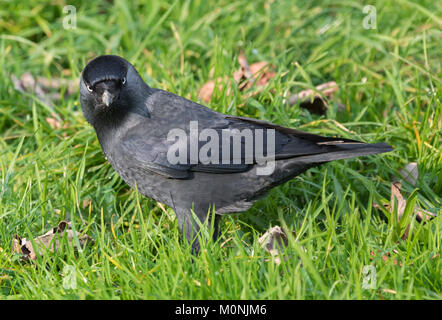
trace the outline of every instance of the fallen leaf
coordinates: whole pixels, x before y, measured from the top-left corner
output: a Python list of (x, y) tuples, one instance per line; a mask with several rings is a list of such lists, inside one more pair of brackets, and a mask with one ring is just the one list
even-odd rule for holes
[[(416, 215), (416, 217), (419, 222), (431, 220), (433, 218), (437, 215), (427, 210), (425, 210), (417, 206), (415, 206), (413, 210)], [(401, 206), (398, 205), (399, 209), (402, 210), (401, 212), (398, 211), (399, 220), (403, 214), (403, 209), (405, 209), (406, 203), (400, 192), (401, 184), (399, 183), (393, 183), (392, 186), (392, 190), (394, 189), (394, 195), (401, 198)], [(390, 211), (394, 213), (394, 207), (392, 202)]]
[[(384, 209), (389, 210), (392, 215), (395, 211), (395, 204), (397, 201), (397, 218), (399, 222), (403, 215), (407, 202), (404, 198), (401, 193), (401, 182), (393, 182), (391, 186), (391, 195), (390, 204), (384, 204)], [(427, 221), (437, 216), (433, 213), (416, 206), (413, 208), (413, 212), (416, 214), (416, 218), (419, 222), (424, 221)], [(406, 240), (408, 238), (410, 225), (408, 225), (404, 233), (401, 237), (402, 240)], [(380, 206), (374, 202), (373, 206), (377, 209), (380, 209)]]
[(222, 78), (220, 77), (215, 81), (213, 80), (209, 81), (203, 85), (198, 94), (199, 98), (208, 103), (210, 100), (216, 85), (217, 84), (218, 84), (218, 88), (221, 92), (223, 89), (223, 82), (228, 84), (227, 85), (227, 89), (226, 94), (230, 96), (230, 84), (227, 77)]
[(407, 202), (403, 197), (400, 191), (401, 187), (401, 185), (399, 182), (395, 182), (391, 184), (391, 192), (390, 207), (390, 211), (392, 214), (395, 210), (395, 197), (397, 200), (398, 209), (397, 207), (398, 222), (402, 218), (406, 205)]
[(275, 226), (270, 229), (266, 232), (265, 231), (264, 235), (259, 238), (258, 241), (261, 245), (264, 248), (269, 252), (274, 252), (276, 244), (277, 245), (281, 246), (279, 247), (286, 246), (288, 243), (287, 237), (284, 232), (279, 226)]
[(90, 206), (92, 202), (90, 198), (86, 198), (88, 199), (83, 200), (82, 204), (82, 208), (84, 209)]
[[(271, 78), (277, 76), (273, 66), (264, 61), (254, 63), (250, 65), (249, 64), (243, 51), (238, 55), (238, 61), (240, 65), (240, 68), (234, 72), (232, 76), (240, 91), (242, 91), (251, 88), (255, 83), (257, 87), (265, 87)], [(230, 96), (231, 90), (231, 84), (227, 76), (220, 77), (215, 80), (211, 80), (205, 83), (201, 88), (198, 94), (199, 98), (207, 103), (209, 102), (217, 84), (220, 91), (223, 89), (223, 84), (227, 86), (226, 94)]]
[(47, 78), (38, 76), (37, 79), (37, 83), (41, 86), (46, 89), (57, 89), (66, 88), (68, 96), (69, 95), (75, 94), (78, 92), (79, 88), (79, 81), (78, 79), (74, 79), (52, 78)]
[(276, 72), (274, 70), (274, 66), (268, 64), (268, 62), (264, 61), (257, 62), (250, 65), (249, 64), (243, 51), (238, 57), (238, 61), (240, 65), (240, 69), (235, 72), (233, 76), (234, 80), (238, 83), (238, 86), (241, 91), (247, 89), (251, 88), (255, 83), (257, 87), (262, 87), (266, 86), (270, 79), (276, 76)]
[(304, 90), (291, 96), (288, 102), (290, 106), (294, 105), (299, 103), (300, 107), (309, 110), (309, 112), (317, 114), (324, 115), (328, 109), (328, 105), (326, 101), (323, 97), (330, 98), (338, 91), (338, 84), (334, 81), (329, 81), (331, 82), (324, 83), (315, 87), (316, 90), (310, 90), (312, 89)]
[[(274, 261), (278, 266), (281, 262), (279, 255), (281, 253), (283, 253), (283, 248), (288, 245), (288, 240), (287, 236), (284, 232), (279, 226), (275, 226), (270, 229), (261, 236), (258, 240), (262, 248), (263, 248), (272, 255)], [(295, 231), (293, 231), (293, 234), (296, 235)]]
[[(238, 57), (238, 61), (240, 65), (240, 69), (238, 71), (237, 78), (239, 74), (240, 75), (241, 75), (240, 79), (236, 81), (238, 81), (243, 77), (253, 82), (253, 74), (250, 67), (245, 55), (243, 51), (242, 50)], [(242, 76), (241, 74), (242, 72)]]
[[(389, 261), (391, 257), (391, 253), (390, 252), (386, 252), (388, 253), (382, 254), (382, 260), (385, 262)], [(370, 260), (372, 260), (376, 257), (378, 253), (382, 253), (381, 252), (380, 250), (377, 250), (377, 253), (370, 251), (370, 254), (373, 258), (370, 258)], [(403, 265), (401, 261), (397, 262), (399, 261), (395, 258), (393, 258), (393, 265), (396, 266), (398, 265), (401, 266)], [(398, 252), (397, 250), (393, 250), (393, 253), (398, 254)]]
[(20, 92), (24, 93), (28, 92), (29, 93), (33, 93), (41, 100), (48, 105), (52, 106), (52, 104), (46, 93), (40, 85), (36, 81), (30, 72), (26, 72), (19, 79), (14, 75), (10, 75), (13, 82), (15, 89)]
[(19, 237), (21, 236), (15, 235), (13, 241), (12, 248), (12, 252), (21, 254), (21, 259), (24, 260), (28, 260), (30, 259), (35, 260), (36, 258), (31, 242), (25, 238), (23, 238)]
[(47, 123), (52, 127), (50, 128), (56, 129), (60, 129), (62, 126), (61, 122), (57, 119), (50, 117), (46, 117), (45, 119)]
[(210, 99), (215, 87), (215, 81), (211, 80), (211, 81), (206, 82), (200, 89), (198, 94), (199, 98), (207, 103), (211, 100)]
[(79, 81), (77, 80), (57, 78), (51, 78), (51, 79), (39, 76), (35, 78), (30, 72), (26, 72), (19, 79), (14, 75), (10, 75), (15, 89), (22, 92), (34, 93), (37, 97), (48, 105), (52, 106), (52, 101), (57, 100), (61, 98), (60, 92), (54, 92), (54, 89), (59, 90), (62, 88), (66, 88), (65, 97), (77, 93), (79, 88)]
[[(49, 232), (37, 237), (33, 240), (38, 248), (34, 248), (31, 241), (16, 235), (13, 241), (12, 248), (12, 252), (21, 254), (21, 259), (26, 261), (31, 260), (36, 260), (37, 253), (45, 252), (42, 250), (37, 250), (45, 248), (51, 252), (58, 250), (60, 246), (60, 240), (66, 232), (68, 244), (76, 245), (73, 242), (74, 232), (71, 228), (71, 222), (61, 221), (57, 226), (52, 228)], [(77, 231), (75, 234), (78, 238), (81, 247), (94, 242), (94, 239), (87, 235)]]
[(276, 76), (276, 72), (274, 70), (274, 66), (269, 64), (265, 61), (260, 61), (262, 62), (253, 63), (250, 67), (250, 69), (252, 73), (255, 80), (255, 82), (258, 87), (262, 87), (266, 86), (269, 81)]
[(423, 209), (417, 206), (414, 207), (414, 212), (416, 213), (416, 217), (419, 222), (423, 221), (427, 221), (432, 219), (437, 216), (437, 215), (429, 211)]

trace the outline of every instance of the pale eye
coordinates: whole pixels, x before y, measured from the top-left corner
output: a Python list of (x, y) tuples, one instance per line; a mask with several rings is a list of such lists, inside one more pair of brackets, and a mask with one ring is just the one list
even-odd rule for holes
[(89, 92), (92, 92), (94, 90), (88, 85), (86, 85), (87, 88)]
[(122, 85), (125, 85), (126, 81), (126, 77), (124, 77), (122, 81)]

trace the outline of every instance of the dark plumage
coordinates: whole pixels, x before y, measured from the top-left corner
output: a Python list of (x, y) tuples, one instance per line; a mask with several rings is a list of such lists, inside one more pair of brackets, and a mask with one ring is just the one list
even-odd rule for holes
[[(181, 228), (185, 227), (187, 238), (192, 241), (198, 224), (192, 219), (191, 208), (201, 221), (205, 220), (210, 208), (215, 208), (217, 216), (222, 214), (245, 211), (258, 199), (265, 195), (270, 189), (289, 180), (310, 168), (329, 161), (392, 151), (391, 147), (385, 143), (367, 144), (348, 139), (323, 137), (280, 126), (259, 120), (222, 114), (169, 92), (152, 88), (146, 85), (133, 66), (121, 57), (108, 55), (99, 57), (89, 62), (82, 72), (81, 83), (81, 105), (85, 117), (94, 128), (104, 153), (113, 167), (126, 183), (145, 196), (166, 204), (175, 210)], [(252, 152), (252, 158), (244, 159), (244, 140), (241, 140), (241, 156), (236, 158), (230, 153), (230, 162), (226, 164), (192, 162), (188, 153), (186, 163), (171, 164), (167, 158), (168, 150), (174, 142), (166, 140), (171, 129), (177, 128), (189, 133), (191, 121), (198, 121), (199, 130), (210, 128), (221, 134), (222, 130), (251, 129), (255, 136), (256, 129), (275, 129), (275, 165), (273, 173), (266, 175), (257, 175), (257, 158)], [(199, 247), (198, 242), (194, 241), (193, 246), (197, 251)], [(205, 142), (199, 142), (198, 151), (202, 148)], [(219, 155), (224, 151), (220, 147)], [(264, 138), (264, 145), (269, 143)]]

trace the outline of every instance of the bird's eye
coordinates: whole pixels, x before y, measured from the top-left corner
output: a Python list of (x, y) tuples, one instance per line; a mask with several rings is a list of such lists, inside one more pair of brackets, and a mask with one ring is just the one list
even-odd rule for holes
[(126, 77), (125, 76), (122, 80), (122, 85), (125, 85), (126, 81)]
[(92, 92), (94, 90), (90, 87), (92, 86), (86, 85), (87, 88), (89, 92)]

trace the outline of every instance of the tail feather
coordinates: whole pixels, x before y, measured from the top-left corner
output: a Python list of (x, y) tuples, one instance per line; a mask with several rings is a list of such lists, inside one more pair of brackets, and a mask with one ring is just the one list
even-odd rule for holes
[(362, 156), (383, 153), (392, 151), (393, 149), (389, 144), (383, 143), (368, 144), (364, 143), (355, 143), (352, 142), (348, 143), (342, 143), (331, 146), (324, 149), (324, 153), (300, 156), (293, 159), (298, 162), (313, 163), (319, 163)]
[(249, 123), (270, 129), (273, 129), (290, 137), (290, 141), (275, 153), (275, 160), (283, 160), (292, 159), (291, 163), (317, 164), (336, 160), (381, 153), (389, 152), (394, 149), (387, 144), (383, 143), (368, 144), (354, 140), (344, 138), (326, 137), (289, 128), (284, 127), (264, 121), (243, 117), (238, 117), (228, 116), (227, 119)]

